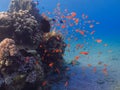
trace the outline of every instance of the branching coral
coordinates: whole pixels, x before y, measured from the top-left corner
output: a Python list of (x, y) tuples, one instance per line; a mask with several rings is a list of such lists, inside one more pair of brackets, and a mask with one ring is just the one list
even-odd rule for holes
[[(25, 11), (20, 10), (19, 12), (14, 12), (13, 15), (12, 20), (13, 18), (14, 24), (13, 23), (14, 31), (14, 36), (16, 40), (17, 43), (22, 44), (24, 44), (31, 45), (29, 44), (33, 45), (33, 43), (38, 42), (40, 42), (36, 40), (41, 40), (41, 34), (40, 36), (41, 33), (40, 32), (38, 23), (34, 16), (33, 16), (30, 14), (29, 13), (27, 10)], [(39, 37), (38, 35), (39, 32)]]
[[(24, 45), (28, 45), (33, 47), (33, 43), (35, 45), (37, 45), (37, 43), (41, 41), (42, 35), (41, 36), (42, 32), (43, 31), (40, 31), (39, 23), (37, 21), (34, 16), (31, 15), (28, 10), (22, 11), (24, 10), (19, 10), (18, 12), (8, 13), (0, 13), (1, 18), (0, 21), (0, 42), (3, 39), (9, 37), (7, 38), (11, 38), (15, 40), (16, 44)], [(3, 17), (4, 15), (4, 19)]]
[(3, 64), (4, 65), (9, 66), (10, 61), (6, 60), (9, 56), (15, 56), (17, 53), (17, 48), (16, 48), (14, 40), (6, 38), (6, 39), (3, 40), (0, 44), (0, 60), (1, 68)]

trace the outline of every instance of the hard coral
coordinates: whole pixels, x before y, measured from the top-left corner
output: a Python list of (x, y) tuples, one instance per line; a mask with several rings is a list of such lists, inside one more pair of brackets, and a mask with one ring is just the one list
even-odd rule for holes
[(6, 58), (10, 56), (15, 56), (17, 53), (17, 48), (16, 48), (14, 40), (7, 38), (3, 40), (0, 44), (0, 61), (4, 59), (2, 58)]
[[(43, 87), (42, 86), (42, 79), (43, 81), (45, 75), (49, 77), (49, 74), (53, 74), (55, 72), (59, 74), (63, 72), (64, 66), (64, 60), (63, 56), (65, 49), (66, 45), (61, 34), (57, 33), (53, 30), (54, 31), (50, 32), (50, 25), (49, 20), (48, 20), (40, 15), (35, 3), (33, 1), (29, 0), (13, 0), (11, 3), (9, 11), (0, 13), (0, 90), (37, 90), (37, 85), (41, 86), (39, 88)], [(45, 90), (47, 90), (46, 89), (42, 89)]]
[(22, 56), (22, 55), (16, 47), (15, 42), (14, 40), (7, 38), (3, 40), (0, 44), (0, 49), (1, 47), (0, 52), (0, 88), (1, 86), (0, 90), (3, 86), (5, 88), (1, 90), (21, 90), (26, 87), (26, 83), (33, 84), (33, 86), (36, 82), (40, 82), (39, 83), (43, 80), (44, 76), (44, 73), (42, 68), (41, 65), (39, 58), (36, 56), (28, 56), (26, 57)]
[[(58, 73), (58, 70), (62, 72), (62, 69), (64, 65), (64, 60), (63, 56), (65, 49), (66, 45), (65, 42), (64, 42), (62, 37), (61, 34), (57, 34), (55, 31), (51, 31), (53, 32), (50, 32), (46, 34), (45, 34), (43, 42), (41, 42), (37, 50), (40, 55), (41, 55), (42, 59), (43, 65), (45, 65), (45, 72), (48, 73), (51, 71), (54, 72), (56, 72), (56, 68)], [(51, 68), (51, 63), (53, 63), (52, 66), (54, 68)]]
[(32, 7), (31, 2), (33, 1), (31, 0), (12, 0), (10, 6), (9, 12), (18, 12), (20, 10), (30, 10)]

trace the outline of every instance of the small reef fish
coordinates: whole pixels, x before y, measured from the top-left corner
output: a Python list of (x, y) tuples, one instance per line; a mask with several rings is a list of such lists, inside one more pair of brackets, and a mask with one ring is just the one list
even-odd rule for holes
[(97, 43), (101, 43), (103, 41), (101, 39), (97, 39), (96, 41)]
[(88, 27), (93, 28), (95, 26), (92, 24)]
[(78, 24), (79, 23), (79, 19), (75, 19), (75, 23)]
[(85, 31), (80, 30), (79, 33), (82, 35), (86, 34), (83, 32)]
[(67, 44), (67, 47), (70, 47), (70, 44)]
[(47, 85), (47, 81), (44, 81), (42, 84), (42, 86), (46, 86)]
[(79, 60), (80, 56), (75, 56), (75, 60)]
[(105, 64), (104, 63), (104, 67), (107, 67), (109, 65)]
[(54, 70), (59, 74), (60, 74), (60, 70), (57, 68)]
[(84, 55), (88, 55), (90, 53), (86, 52), (80, 52), (80, 54)]
[(108, 75), (107, 68), (105, 68), (101, 71), (105, 74), (103, 75)]
[(84, 31), (77, 29), (76, 32), (78, 32), (82, 35), (86, 34), (85, 33)]
[(93, 65), (89, 64), (88, 63), (88, 67), (91, 67)]
[(73, 11), (71, 14), (72, 17), (75, 17), (76, 15), (75, 11), (74, 13)]
[(64, 85), (66, 88), (68, 85), (68, 81), (66, 81)]
[(53, 62), (49, 64), (49, 68), (50, 66), (52, 68), (54, 64)]
[(94, 30), (89, 34), (93, 35), (95, 32), (95, 30)]
[(62, 30), (63, 29), (67, 27), (64, 25), (61, 26)]
[(97, 68), (95, 66), (93, 69), (94, 74), (97, 70)]

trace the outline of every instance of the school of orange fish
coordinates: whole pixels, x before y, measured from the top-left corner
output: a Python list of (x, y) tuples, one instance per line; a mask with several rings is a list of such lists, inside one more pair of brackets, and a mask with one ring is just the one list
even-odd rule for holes
[[(55, 8), (53, 12), (45, 11), (42, 14), (43, 17), (50, 21), (51, 27), (51, 31), (54, 30), (57, 32), (62, 34), (64, 38), (67, 43), (67, 47), (66, 52), (70, 53), (71, 52), (70, 48), (71, 50), (71, 45), (70, 43), (74, 41), (78, 42), (79, 44), (76, 44), (75, 49), (75, 50), (79, 50), (83, 48), (88, 46), (88, 42), (86, 42), (90, 40), (90, 37), (93, 41), (94, 42), (104, 46), (105, 47), (109, 46), (108, 45), (107, 43), (103, 44), (103, 40), (98, 38), (99, 39), (95, 39), (94, 35), (96, 32), (96, 30), (94, 30), (95, 25), (99, 24), (101, 23), (95, 20), (89, 20), (89, 19), (88, 15), (82, 14), (78, 17), (76, 12), (75, 11), (71, 12), (70, 13), (68, 9), (61, 10), (60, 6), (62, 5), (59, 3), (58, 3), (56, 8)], [(90, 52), (85, 50), (86, 51), (81, 51), (75, 56), (71, 62), (72, 67), (73, 66), (77, 64), (75, 63), (80, 60), (81, 55), (86, 56), (90, 54)], [(108, 65), (100, 61), (99, 60), (98, 65), (103, 65), (103, 69), (101, 70), (104, 75), (108, 75), (107, 65), (108, 67)], [(91, 66), (93, 65), (89, 63), (88, 62), (87, 67), (93, 67), (93, 69), (92, 69), (95, 74), (97, 71), (97, 67), (93, 66)], [(69, 83), (67, 80), (64, 85), (66, 86), (64, 87), (67, 87)], [(51, 67), (55, 64), (53, 63), (51, 63), (50, 62), (49, 67)], [(79, 43), (79, 38), (80, 40), (81, 38), (84, 43)], [(97, 55), (101, 55), (102, 53), (103, 52), (98, 52)], [(67, 66), (66, 71), (70, 70), (69, 66), (68, 68)], [(60, 52), (60, 50), (56, 50), (56, 52)], [(47, 82), (46, 81), (43, 84), (44, 86)], [(55, 70), (58, 72), (59, 74), (59, 70)], [(66, 54), (62, 55), (65, 56), (65, 55)], [(109, 53), (109, 50), (108, 51)]]

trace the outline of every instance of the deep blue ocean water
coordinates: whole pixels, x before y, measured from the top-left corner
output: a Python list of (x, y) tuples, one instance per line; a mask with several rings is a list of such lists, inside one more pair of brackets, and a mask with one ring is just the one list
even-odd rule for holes
[[(81, 41), (82, 43), (82, 39), (81, 39), (77, 41), (72, 40), (70, 42), (66, 40), (66, 42), (71, 44), (71, 52), (67, 52), (67, 48), (65, 54), (66, 54), (65, 58), (67, 62), (69, 62), (81, 51), (82, 51), (86, 50), (90, 52), (90, 55), (87, 57), (81, 56), (80, 65), (73, 67), (71, 67), (71, 71), (67, 73), (75, 72), (76, 76), (73, 75), (69, 83), (69, 84), (68, 88), (62, 87), (63, 85), (64, 87), (63, 83), (59, 83), (55, 84), (55, 87), (53, 87), (53, 90), (120, 90), (118, 89), (113, 88), (119, 86), (120, 86), (120, 73), (119, 69), (120, 59), (119, 54), (120, 56), (120, 0), (38, 0), (39, 2), (38, 8), (40, 9), (40, 13), (47, 11), (53, 12), (54, 8), (56, 8), (56, 4), (59, 2), (61, 5), (61, 11), (65, 9), (67, 9), (71, 12), (76, 12), (79, 19), (83, 13), (87, 15), (88, 15), (89, 19), (99, 21), (100, 23), (99, 25), (95, 25), (94, 31), (95, 29), (96, 31), (94, 37), (97, 38), (99, 38), (103, 40), (102, 44), (97, 44), (92, 41), (93, 40), (88, 40), (89, 44), (84, 46), (86, 47), (85, 48), (78, 50), (75, 49), (75, 45), (80, 43)], [(102, 67), (103, 68), (102, 66), (98, 66), (97, 64), (100, 60), (101, 61), (108, 65), (109, 75), (108, 77), (104, 76), (100, 71)], [(0, 11), (5, 11), (8, 9), (9, 3), (10, 0), (0, 0)], [(94, 74), (94, 73), (91, 72), (92, 68), (88, 68), (84, 71), (82, 67), (86, 67), (87, 63), (88, 65), (89, 63), (93, 65), (93, 67), (97, 67), (98, 68), (98, 72)], [(109, 83), (108, 82), (102, 85), (102, 86), (95, 83), (93, 83), (97, 81), (97, 79), (101, 79), (102, 80), (107, 78), (108, 79)], [(99, 52), (102, 52), (102, 55), (100, 57), (95, 54)], [(71, 28), (69, 28), (69, 34), (72, 35), (73, 33)], [(104, 44), (108, 43), (108, 47), (103, 47), (103, 43)], [(110, 79), (114, 79), (115, 82), (113, 83), (109, 81)], [(76, 34), (75, 37), (76, 35), (79, 39), (79, 35)], [(84, 73), (86, 75), (83, 75), (83, 71)], [(87, 86), (88, 86), (88, 88), (84, 88)]]

